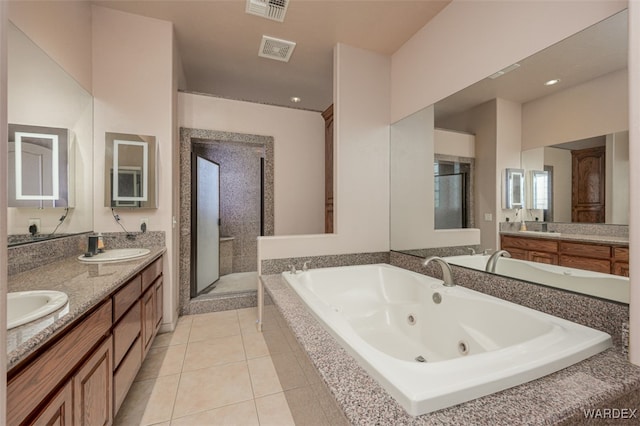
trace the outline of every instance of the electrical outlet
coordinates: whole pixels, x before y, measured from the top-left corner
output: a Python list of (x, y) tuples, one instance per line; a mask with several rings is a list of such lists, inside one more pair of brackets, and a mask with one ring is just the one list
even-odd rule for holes
[(484, 220), (487, 221), (492, 221), (492, 213), (485, 213), (484, 216)]
[[(34, 234), (40, 231), (41, 227), (41, 220), (38, 218), (31, 218), (29, 219), (28, 220), (29, 232), (33, 234)], [(34, 233), (33, 233), (31, 228), (34, 224), (36, 228)]]
[(141, 218), (140, 221), (140, 228), (141, 232), (146, 232), (148, 228), (148, 224), (149, 220), (148, 218)]

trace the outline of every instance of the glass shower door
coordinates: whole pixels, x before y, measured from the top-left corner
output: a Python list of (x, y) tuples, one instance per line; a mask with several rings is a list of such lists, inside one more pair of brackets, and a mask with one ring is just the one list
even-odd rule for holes
[(218, 280), (220, 276), (219, 272), (220, 258), (219, 250), (220, 228), (220, 177), (218, 164), (194, 153), (192, 157), (192, 168), (194, 165), (196, 170), (192, 170), (192, 276), (192, 297), (195, 297)]

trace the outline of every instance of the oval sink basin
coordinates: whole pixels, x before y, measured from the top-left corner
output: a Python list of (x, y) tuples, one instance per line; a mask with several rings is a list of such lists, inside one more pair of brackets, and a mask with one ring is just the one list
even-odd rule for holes
[(127, 248), (123, 249), (113, 249), (107, 250), (103, 253), (99, 253), (91, 257), (86, 257), (82, 254), (77, 258), (81, 261), (90, 263), (101, 262), (114, 262), (130, 260), (148, 255), (151, 251), (149, 249), (141, 248)]
[(7, 328), (11, 329), (43, 317), (56, 311), (64, 306), (68, 301), (68, 297), (66, 293), (58, 291), (36, 290), (38, 291), (11, 292), (7, 294)]

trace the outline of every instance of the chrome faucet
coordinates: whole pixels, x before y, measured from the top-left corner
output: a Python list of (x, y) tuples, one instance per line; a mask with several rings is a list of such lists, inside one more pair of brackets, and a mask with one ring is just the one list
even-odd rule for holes
[(471, 256), (475, 255), (476, 253), (475, 249), (471, 247), (468, 247), (467, 249)]
[(502, 256), (509, 258), (511, 258), (511, 254), (508, 251), (504, 250), (498, 250), (491, 255), (488, 260), (485, 268), (486, 272), (495, 273), (495, 271), (497, 264), (498, 259)]
[(294, 264), (291, 264), (287, 267), (289, 267), (289, 270), (290, 274), (295, 274), (293, 275), (297, 274), (297, 272), (296, 268)]
[(309, 268), (308, 264), (312, 262), (309, 260), (303, 263), (302, 271), (305, 272), (309, 270)]
[(449, 264), (445, 260), (440, 257), (436, 256), (432, 256), (427, 258), (426, 258), (422, 265), (426, 267), (429, 263), (433, 261), (439, 264), (441, 268), (442, 272), (442, 278), (444, 282), (444, 286), (453, 287), (455, 285), (451, 268)]

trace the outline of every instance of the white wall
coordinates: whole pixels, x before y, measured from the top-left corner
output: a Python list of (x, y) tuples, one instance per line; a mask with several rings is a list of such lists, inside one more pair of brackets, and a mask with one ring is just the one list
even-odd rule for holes
[(274, 137), (274, 235), (314, 234), (324, 232), (324, 140), (325, 129), (324, 120), (320, 113), (225, 99), (209, 96), (186, 93), (179, 93), (179, 126), (181, 127), (270, 136)]
[(395, 122), (488, 76), (495, 72), (553, 44), (625, 8), (627, 1), (544, 1), (461, 1), (455, 0), (419, 31), (392, 56), (391, 90), (392, 94), (391, 121)]
[[(522, 132), (521, 119), (521, 104), (498, 98), (496, 101), (496, 186), (499, 191), (503, 191), (503, 184), (506, 168), (521, 168), (521, 136)], [(493, 247), (498, 247), (499, 243), (499, 222), (505, 221), (507, 216), (512, 214), (512, 210), (502, 209), (502, 196), (496, 199), (496, 211), (500, 213), (494, 225), (493, 235), (486, 235), (485, 240)], [(523, 212), (526, 215), (525, 220), (531, 220), (527, 213)]]
[(173, 120), (174, 103), (175, 99), (173, 28), (171, 23), (95, 6), (93, 10), (93, 74), (94, 122), (94, 231), (99, 232), (121, 232), (122, 230), (114, 220), (110, 210), (104, 204), (105, 132), (115, 132), (155, 136), (158, 149), (157, 180), (159, 191), (158, 209), (117, 210), (123, 224), (130, 232), (139, 230), (140, 218), (149, 218), (148, 230), (165, 232), (167, 250), (164, 263), (164, 323), (171, 323), (176, 319), (177, 297), (173, 256), (177, 256), (178, 248), (172, 235), (172, 217), (174, 209), (173, 186), (174, 162), (180, 161), (174, 155), (175, 124)]
[(630, 166), (629, 157), (629, 133), (627, 131), (606, 135), (606, 180), (605, 196), (606, 196), (605, 222), (613, 224), (629, 224), (629, 197), (625, 195), (629, 193), (629, 170)]
[(629, 93), (628, 86), (628, 70), (622, 70), (611, 73), (588, 82), (524, 104), (522, 108), (522, 150), (562, 143), (627, 130), (629, 125), (628, 102)]
[(570, 150), (548, 147), (544, 147), (544, 154), (545, 164), (553, 166), (553, 218), (554, 222), (571, 222), (572, 172), (572, 158)]
[(436, 128), (434, 131), (434, 153), (436, 154), (456, 156), (471, 158), (475, 158), (475, 135), (465, 133)]
[(279, 237), (263, 237), (258, 240), (259, 259), (368, 252), (389, 251), (389, 113), (390, 95), (389, 91), (390, 61), (389, 57), (338, 43), (334, 51), (334, 166), (335, 233), (330, 235)]
[(91, 34), (91, 6), (89, 2), (79, 1), (8, 1), (9, 19), (20, 28), (39, 46), (46, 52), (88, 91), (92, 91), (92, 70), (91, 51), (92, 47)]

